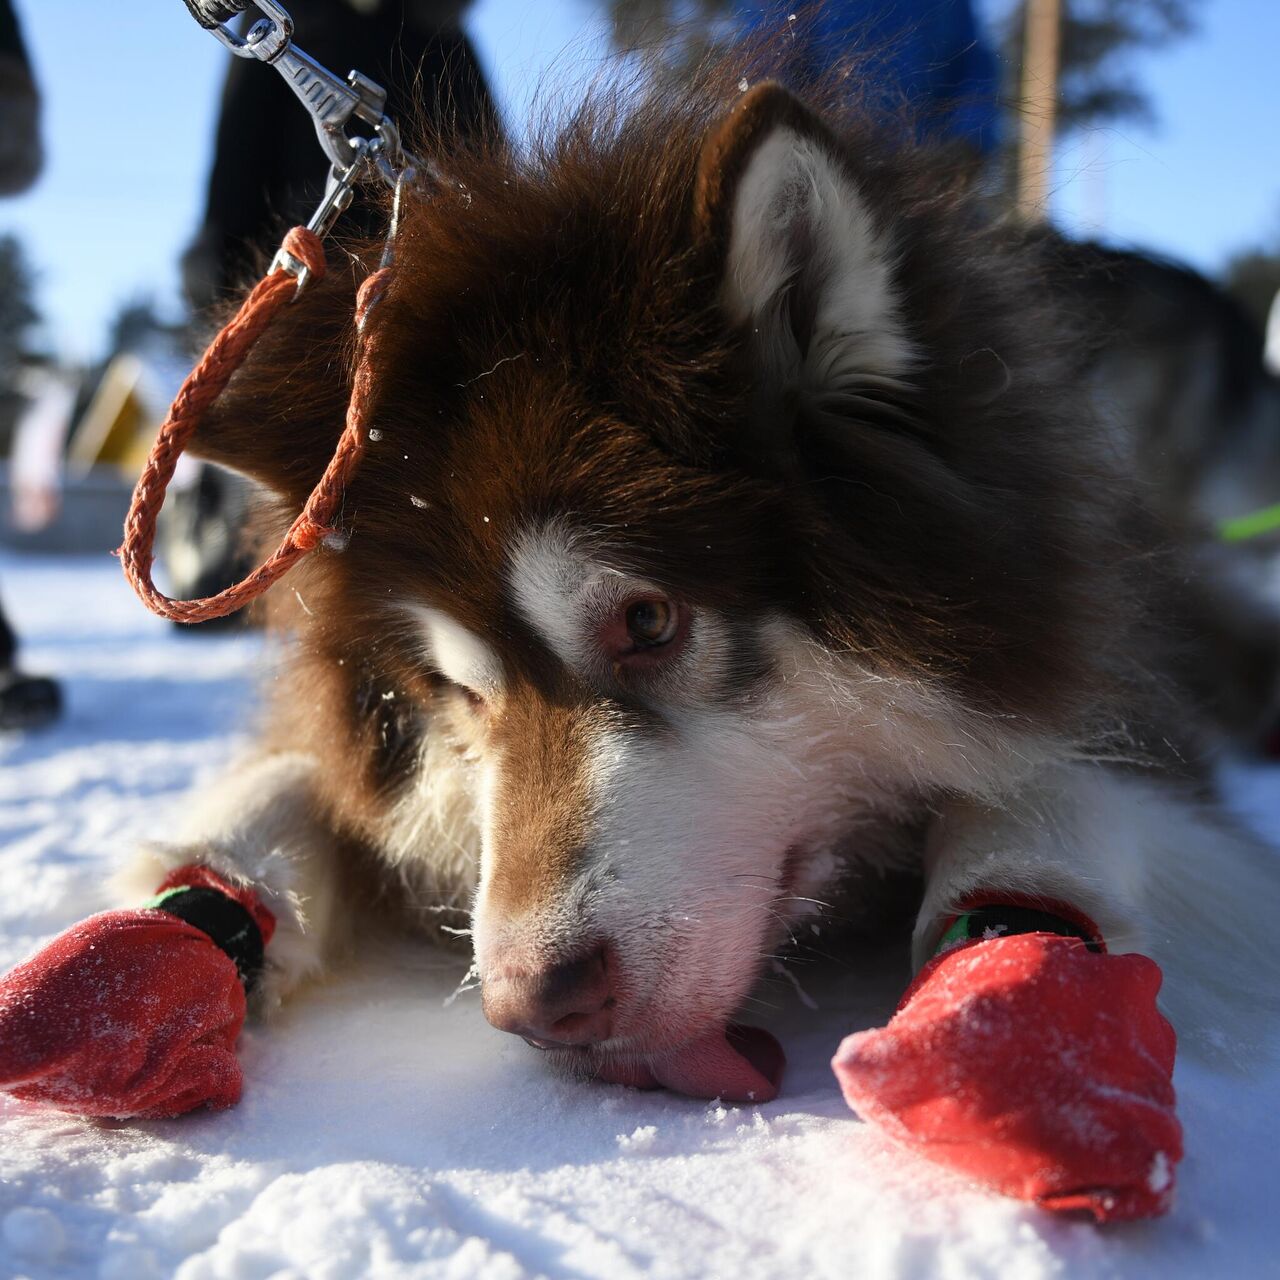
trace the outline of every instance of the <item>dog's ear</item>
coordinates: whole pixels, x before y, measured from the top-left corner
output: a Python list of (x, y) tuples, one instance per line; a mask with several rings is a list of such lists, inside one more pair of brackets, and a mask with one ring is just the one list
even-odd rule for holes
[(350, 269), (332, 262), (328, 276), (305, 290), (278, 311), (224, 391), (206, 413), (191, 444), (191, 453), (231, 468), (262, 483), (297, 506), (305, 499), (330, 460), (343, 426), (349, 393), (354, 345), (355, 280)]
[(790, 402), (895, 386), (909, 371), (914, 360), (895, 292), (892, 248), (886, 231), (877, 222), (832, 133), (811, 111), (777, 83), (755, 86), (711, 129), (703, 144), (695, 194), (695, 234), (709, 249), (720, 271), (720, 300), (731, 323), (747, 335), (760, 384)]

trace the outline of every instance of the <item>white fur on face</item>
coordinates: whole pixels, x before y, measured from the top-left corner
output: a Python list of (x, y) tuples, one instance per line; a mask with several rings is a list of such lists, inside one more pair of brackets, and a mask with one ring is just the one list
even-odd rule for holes
[[(562, 521), (552, 521), (542, 527), (524, 530), (516, 540), (509, 557), (508, 582), (516, 608), (557, 658), (572, 671), (586, 679), (608, 671), (610, 659), (600, 650), (596, 636), (602, 622), (636, 598), (664, 594), (662, 587), (615, 569)], [(725, 621), (708, 610), (700, 610), (680, 655), (651, 677), (655, 686), (661, 687), (678, 681), (684, 696), (706, 696), (725, 669), (729, 648)]]
[(889, 867), (914, 851), (901, 844), (899, 825), (917, 818), (925, 798), (940, 789), (995, 799), (1044, 762), (1047, 745), (1019, 740), (1006, 730), (971, 718), (936, 689), (875, 675), (834, 657), (788, 622), (776, 619), (763, 627), (776, 674), (749, 706), (717, 707), (689, 702), (664, 707), (671, 732), (660, 738), (644, 738), (625, 728), (601, 731), (593, 757), (593, 858), (566, 896), (566, 931), (578, 913), (586, 913), (592, 929), (614, 939), (642, 1036), (700, 1030), (730, 1015), (750, 989), (764, 958), (801, 922), (819, 913), (849, 865)]
[(436, 669), (449, 680), (485, 698), (492, 699), (502, 691), (504, 684), (503, 668), (500, 660), (489, 644), (443, 612), (429, 607), (415, 605), (409, 608), (423, 628), (429, 657)]
[[(636, 1048), (676, 1042), (730, 1015), (757, 976), (762, 959), (792, 925), (814, 912), (847, 862), (881, 863), (901, 853), (885, 830), (917, 813), (922, 797), (939, 788), (980, 795), (996, 794), (1037, 761), (1035, 748), (965, 714), (935, 688), (872, 674), (832, 655), (788, 622), (767, 621), (755, 638), (771, 655), (774, 674), (753, 697), (726, 704), (711, 695), (721, 686), (732, 626), (762, 625), (712, 614), (695, 604), (691, 642), (677, 660), (678, 678), (656, 674), (645, 698), (663, 723), (660, 733), (608, 712), (605, 695), (583, 730), (591, 735), (586, 786), (591, 823), (581, 868), (547, 907), (512, 920), (488, 898), (485, 884), (504, 854), (488, 837), (473, 929), (482, 974), (508, 949), (546, 954), (571, 950), (587, 937), (606, 937), (613, 945), (625, 986), (618, 1036)], [(600, 668), (591, 654), (591, 617), (634, 584), (592, 555), (584, 538), (555, 523), (520, 538), (510, 561), (509, 581), (517, 606), (562, 661), (589, 681)]]
[[(810, 392), (829, 393), (902, 381), (914, 363), (914, 353), (903, 326), (892, 282), (891, 252), (859, 192), (835, 160), (819, 144), (781, 126), (759, 145), (746, 167), (735, 194), (723, 302), (732, 321), (752, 327), (767, 376), (792, 381)], [(787, 318), (786, 299), (799, 280), (816, 294), (812, 330), (802, 347)], [(811, 256), (800, 261), (802, 244)]]
[(597, 601), (607, 589), (610, 571), (589, 559), (572, 533), (556, 522), (542, 528), (527, 530), (518, 536), (508, 559), (508, 581), (516, 608), (554, 654), (570, 669), (580, 669), (585, 663), (587, 652), (587, 630), (593, 596)]

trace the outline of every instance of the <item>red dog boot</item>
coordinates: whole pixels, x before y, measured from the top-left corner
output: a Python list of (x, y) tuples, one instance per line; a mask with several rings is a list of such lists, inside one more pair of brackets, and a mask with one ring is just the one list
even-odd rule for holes
[(929, 1158), (1008, 1194), (1056, 1211), (1088, 1211), (1100, 1222), (1155, 1216), (1169, 1208), (1182, 1142), (1171, 1078), (1175, 1053), (1174, 1030), (1155, 1007), (1162, 976), (1157, 965), (1145, 956), (1108, 954), (1093, 930), (1025, 906), (973, 907), (952, 924), (951, 945), (922, 969), (887, 1026), (847, 1037), (832, 1062), (846, 1099), (859, 1114)]
[(156, 1118), (174, 1116), (203, 1105), (221, 1109), (237, 1103), (243, 1080), (233, 1049), (245, 1015), (245, 995), (263, 966), (264, 948), (274, 929), (274, 918), (250, 890), (234, 887), (206, 868), (193, 865), (171, 874), (147, 908), (100, 913), (71, 928), (0, 981), (0, 1088), (21, 1099), (39, 1101), (88, 1116)]

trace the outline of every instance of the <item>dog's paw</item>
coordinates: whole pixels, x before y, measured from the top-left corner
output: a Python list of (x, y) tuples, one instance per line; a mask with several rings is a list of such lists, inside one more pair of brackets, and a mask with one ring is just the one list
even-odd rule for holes
[(203, 1105), (218, 1108), (234, 1105), (240, 1097), (243, 1076), (233, 1050), (245, 1013), (245, 993), (235, 962), (201, 929), (160, 909), (103, 912), (74, 926), (0, 980), (0, 1088), (21, 1099), (43, 1102), (87, 1116), (160, 1118), (177, 1115)]
[(851, 1035), (841, 1044), (832, 1065), (851, 1108), (929, 1158), (1006, 1193), (1056, 1211), (1088, 1211), (1100, 1222), (1159, 1215), (1171, 1202), (1182, 1142), (1171, 1078), (1175, 1053), (1174, 1030), (1156, 1008), (1161, 972), (1148, 957), (1092, 952), (1081, 939), (1029, 932), (972, 943), (942, 954), (922, 970), (887, 1027)]

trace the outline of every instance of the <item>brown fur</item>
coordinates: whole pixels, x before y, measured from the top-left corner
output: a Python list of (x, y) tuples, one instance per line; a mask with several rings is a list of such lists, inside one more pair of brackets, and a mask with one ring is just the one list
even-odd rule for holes
[[(847, 104), (819, 104), (821, 119), (780, 90), (762, 87), (735, 104), (730, 76), (712, 77), (683, 93), (666, 90), (630, 104), (601, 94), (522, 156), (495, 144), (437, 156), (445, 179), (406, 210), (392, 285), (373, 321), (385, 329), (374, 442), (344, 505), (345, 550), (320, 553), (278, 607), (302, 642), (284, 680), (272, 737), (311, 745), (325, 760), (335, 825), (376, 845), (385, 798), (398, 782), (380, 690), (393, 692), (409, 739), (454, 714), (390, 601), (418, 600), (501, 642), (511, 680), (540, 688), (539, 702), (517, 702), (498, 733), (573, 739), (572, 719), (556, 701), (555, 662), (506, 599), (503, 553), (526, 523), (563, 514), (590, 526), (620, 564), (683, 596), (749, 619), (775, 610), (795, 618), (822, 644), (889, 675), (941, 680), (965, 706), (1075, 740), (1091, 755), (1195, 756), (1164, 652), (1179, 628), (1163, 587), (1169, 553), (1125, 478), (1112, 472), (1061, 356), (1071, 339), (1043, 308), (1035, 262), (985, 226), (976, 208), (927, 150), (889, 144)], [(870, 386), (849, 404), (792, 404), (785, 389), (753, 387), (749, 336), (728, 326), (718, 304), (728, 202), (754, 140), (778, 119), (828, 138), (892, 242), (909, 337), (927, 354), (911, 390), (895, 396)], [(353, 354), (353, 289), (370, 254), (360, 253), (302, 298), (257, 350), (200, 437), (204, 454), (255, 476), (295, 509), (324, 464), (340, 431)], [(535, 877), (556, 877), (573, 858), (573, 777), (535, 776), (522, 785), (563, 799), (556, 832), (539, 839)], [(760, 664), (744, 649), (724, 698), (748, 696)], [(516, 859), (502, 874), (514, 903), (527, 868)], [(614, 700), (620, 714), (643, 714), (624, 687)], [(529, 818), (512, 783), (510, 823)]]
[(589, 710), (568, 700), (558, 703), (545, 700), (533, 689), (517, 688), (505, 698), (504, 713), (494, 735), (494, 756), (504, 762), (501, 788), (494, 800), (494, 845), (504, 850), (489, 887), (494, 903), (515, 919), (538, 907), (551, 911), (560, 890), (572, 874), (588, 839), (590, 808), (582, 777), (588, 747), (582, 729), (592, 716)]

